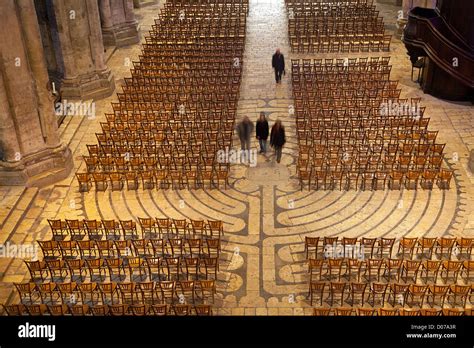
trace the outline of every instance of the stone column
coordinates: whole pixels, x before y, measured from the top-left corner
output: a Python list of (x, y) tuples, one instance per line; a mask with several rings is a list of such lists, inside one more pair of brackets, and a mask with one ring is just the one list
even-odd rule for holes
[(100, 14), (102, 26), (102, 32), (104, 44), (106, 46), (115, 46), (120, 47), (138, 43), (140, 41), (137, 26), (137, 22), (133, 10), (133, 0), (99, 0)]
[(99, 9), (97, 0), (52, 0), (59, 38), (59, 47), (64, 67), (64, 74), (61, 89), (63, 99), (79, 99), (84, 100), (101, 98), (109, 96), (113, 93), (115, 86), (113, 75), (106, 65), (104, 59), (104, 48), (100, 23)]
[(0, 3), (0, 23), (9, 30), (0, 31), (0, 185), (44, 185), (67, 177), (72, 169), (72, 158), (70, 150), (60, 143), (57, 126), (57, 120), (54, 112), (52, 96), (48, 92), (48, 79), (43, 48), (41, 43), (40, 32), (33, 0), (5, 0)]

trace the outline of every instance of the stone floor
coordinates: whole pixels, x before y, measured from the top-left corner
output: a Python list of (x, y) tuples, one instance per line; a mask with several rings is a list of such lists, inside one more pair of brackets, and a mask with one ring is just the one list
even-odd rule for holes
[[(410, 78), (411, 66), (403, 44), (394, 36), (391, 53), (392, 79), (399, 80), (402, 96), (421, 97), (431, 120), (429, 128), (440, 131), (439, 140), (446, 143), (446, 166), (455, 170), (455, 178), (450, 191), (437, 190), (357, 192), (323, 191), (300, 191), (295, 172), (297, 151), (294, 119), (289, 111), (292, 104), (289, 71), (281, 85), (275, 85), (270, 59), (276, 47), (280, 47), (288, 63), (295, 57), (326, 57), (326, 55), (292, 55), (289, 49), (286, 11), (283, 0), (250, 0), (244, 68), (238, 115), (256, 119), (261, 110), (266, 113), (271, 125), (278, 117), (286, 127), (288, 141), (280, 164), (276, 164), (272, 155), (258, 155), (258, 166), (233, 165), (230, 186), (226, 191), (211, 190), (98, 192), (80, 193), (74, 176), (46, 188), (0, 187), (0, 243), (27, 244), (51, 238), (46, 218), (108, 218), (123, 219), (141, 216), (205, 219), (220, 219), (225, 221), (224, 259), (219, 276), (215, 313), (223, 315), (268, 315), (309, 314), (311, 310), (306, 295), (308, 285), (303, 250), (304, 236), (390, 237), (415, 236), (461, 236), (474, 237), (474, 209), (470, 203), (474, 201), (474, 178), (467, 168), (469, 152), (474, 148), (474, 109), (467, 104), (445, 102), (424, 94)], [(60, 129), (63, 141), (69, 145), (74, 154), (75, 171), (85, 171), (81, 156), (87, 153), (86, 144), (96, 143), (95, 135), (100, 129), (99, 123), (111, 109), (110, 102), (117, 100), (114, 96), (96, 103), (97, 118), (68, 117)], [(12, 283), (28, 280), (27, 269), (19, 258), (0, 258), (0, 303), (16, 301)], [(141, 46), (108, 50), (108, 65), (114, 73), (118, 89), (129, 72), (132, 60), (137, 60)], [(143, 39), (159, 12), (160, 1), (136, 10)], [(394, 32), (398, 8), (388, 4), (377, 4), (389, 32)]]

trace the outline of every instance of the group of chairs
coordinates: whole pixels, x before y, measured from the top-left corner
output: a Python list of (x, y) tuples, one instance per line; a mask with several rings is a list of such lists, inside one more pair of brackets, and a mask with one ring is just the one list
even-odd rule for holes
[(151, 239), (167, 239), (169, 240), (178, 238), (201, 239), (220, 239), (224, 234), (223, 221), (219, 220), (198, 220), (174, 219), (166, 217), (162, 218), (137, 217), (138, 225), (135, 220), (107, 220), (87, 219), (83, 220), (75, 219), (48, 219), (54, 241), (70, 240), (130, 240), (134, 240), (146, 238)]
[(474, 294), (473, 289), (471, 285), (431, 285), (407, 284), (391, 282), (387, 283), (369, 282), (335, 282), (311, 281), (309, 291), (310, 305), (313, 306), (317, 297), (320, 307), (326, 301), (331, 306), (344, 306), (348, 304), (352, 307), (364, 307), (367, 303), (372, 307), (379, 307), (383, 308), (386, 304), (390, 304), (392, 308), (401, 307), (415, 307), (422, 308), (426, 305), (432, 308), (436, 305), (442, 309), (448, 307), (465, 310), (467, 305), (468, 300), (473, 304)]
[(102, 132), (96, 134), (99, 145), (88, 145), (89, 155), (84, 158), (87, 168), (86, 172), (77, 174), (81, 191), (89, 191), (95, 183), (96, 190), (108, 190), (137, 189), (140, 183), (143, 189), (164, 188), (185, 188), (214, 187), (227, 186), (229, 169), (228, 163), (218, 163), (217, 149), (231, 148), (241, 78), (248, 2), (212, 0), (193, 2), (170, 1), (166, 3), (145, 41), (139, 60), (132, 62), (131, 77), (124, 80), (123, 93), (118, 93), (118, 102), (112, 103), (113, 113), (106, 114), (106, 122), (101, 123)]
[(113, 316), (165, 316), (169, 315), (184, 316), (194, 315), (201, 316), (213, 316), (212, 306), (204, 304), (197, 305), (181, 304), (170, 305), (166, 304), (156, 304), (152, 305), (142, 304), (136, 304), (132, 305), (126, 304), (104, 305), (95, 305), (79, 304), (75, 305), (57, 304), (15, 304), (11, 305), (3, 305), (4, 314), (11, 316), (42, 316), (46, 315), (55, 316)]
[(286, 1), (289, 20), (288, 28), (291, 50), (296, 53), (315, 52), (325, 53), (330, 52), (369, 52), (390, 51), (391, 35), (386, 35), (383, 21), (372, 2), (361, 1), (345, 2), (334, 2)]
[(30, 274), (30, 282), (14, 284), (20, 296), (20, 304), (4, 305), (5, 314), (14, 315), (212, 315), (212, 308), (208, 302), (214, 303), (221, 251), (221, 238), (223, 234), (223, 222), (218, 220), (195, 220), (160, 218), (137, 218), (138, 222), (131, 220), (48, 220), (53, 234), (53, 240), (38, 241), (43, 255), (42, 259), (24, 260)]
[[(167, 188), (178, 189), (195, 189), (208, 187), (209, 189), (225, 187), (226, 189), (229, 182), (229, 165), (225, 164), (211, 165), (210, 170), (204, 165), (199, 165), (191, 169), (154, 169), (141, 171), (127, 170), (122, 172), (118, 171), (91, 173), (76, 173), (80, 192), (88, 192), (94, 186), (97, 191), (105, 191), (110, 187), (112, 191), (119, 191), (127, 187), (127, 190), (137, 190), (141, 186), (143, 190), (163, 189)], [(182, 157), (184, 163), (185, 161), (187, 166), (191, 166), (191, 159)], [(128, 168), (130, 162), (125, 162), (125, 166)]]
[[(292, 60), (292, 78), (298, 141), (299, 146), (298, 171), (301, 187), (321, 189), (384, 189), (419, 188), (431, 189), (436, 185), (443, 189), (449, 189), (453, 171), (442, 168), (444, 145), (436, 141), (438, 132), (428, 130), (429, 120), (424, 114), (425, 108), (420, 106), (421, 98), (403, 99), (399, 98), (400, 92), (397, 88), (398, 81), (390, 81), (389, 57), (367, 58), (338, 59)], [(362, 73), (365, 81), (348, 93), (332, 93), (339, 84), (351, 81), (353, 73)], [(329, 88), (318, 88), (316, 93), (314, 87), (316, 83)]]
[(423, 308), (419, 309), (413, 308), (365, 308), (359, 307), (355, 308), (349, 307), (328, 307), (324, 308), (320, 307), (321, 308), (313, 308), (313, 315), (316, 316), (359, 316), (452, 316), (473, 315), (472, 309), (446, 308), (442, 309), (434, 308)]
[(180, 281), (141, 281), (117, 282), (113, 281), (107, 282), (31, 282), (14, 284), (20, 299), (20, 303), (9, 305), (3, 305), (6, 315), (114, 315), (194, 315), (212, 315), (212, 307), (209, 303), (214, 303), (216, 291), (215, 280), (182, 280)]
[[(331, 307), (315, 309), (315, 315), (328, 315), (334, 310), (339, 311), (337, 315), (354, 315), (427, 315), (460, 315), (472, 311), (467, 306), (468, 300), (472, 305), (474, 296), (474, 284), (472, 280), (474, 265), (472, 258), (474, 238), (411, 238), (403, 237), (399, 242), (397, 252), (393, 253), (396, 242), (395, 238), (306, 237), (304, 252), (308, 260), (309, 288), (308, 294), (311, 307), (315, 304), (322, 307), (325, 302)], [(393, 308), (384, 308), (387, 302)], [(367, 303), (373, 308), (363, 308)]]
[(474, 238), (426, 237), (417, 238), (415, 237), (402, 237), (398, 243), (398, 247), (396, 255), (394, 255), (394, 248), (397, 242), (396, 238), (372, 238), (364, 237), (360, 238), (338, 237), (305, 237), (305, 245), (304, 250), (306, 258), (324, 259), (325, 258), (334, 258), (336, 253), (343, 253), (343, 257), (370, 259), (375, 258), (386, 258), (390, 259), (394, 256), (398, 256), (408, 260), (419, 259), (459, 260), (471, 260), (474, 247)]

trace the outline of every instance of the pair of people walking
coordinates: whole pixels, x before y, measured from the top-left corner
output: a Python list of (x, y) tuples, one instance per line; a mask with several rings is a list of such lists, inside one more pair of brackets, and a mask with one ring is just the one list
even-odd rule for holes
[[(270, 135), (270, 146), (274, 148), (277, 163), (280, 163), (282, 154), (282, 150), (286, 140), (285, 130), (280, 120), (277, 120), (269, 132), (269, 125), (264, 112), (261, 112), (259, 118), (256, 123), (256, 138), (258, 139), (260, 147), (260, 153), (266, 154), (267, 150), (267, 140)], [(245, 117), (237, 126), (237, 131), (241, 144), (241, 149), (244, 151), (250, 151), (250, 140), (254, 127), (248, 117)]]

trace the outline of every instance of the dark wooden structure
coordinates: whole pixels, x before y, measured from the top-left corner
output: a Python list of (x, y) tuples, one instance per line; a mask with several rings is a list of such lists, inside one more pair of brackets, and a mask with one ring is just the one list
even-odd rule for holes
[(411, 10), (408, 16), (408, 22), (404, 32), (404, 42), (413, 65), (422, 57), (424, 62), (421, 86), (424, 92), (443, 99), (459, 101), (469, 101), (474, 102), (474, 0), (438, 0), (435, 10), (417, 7)]

